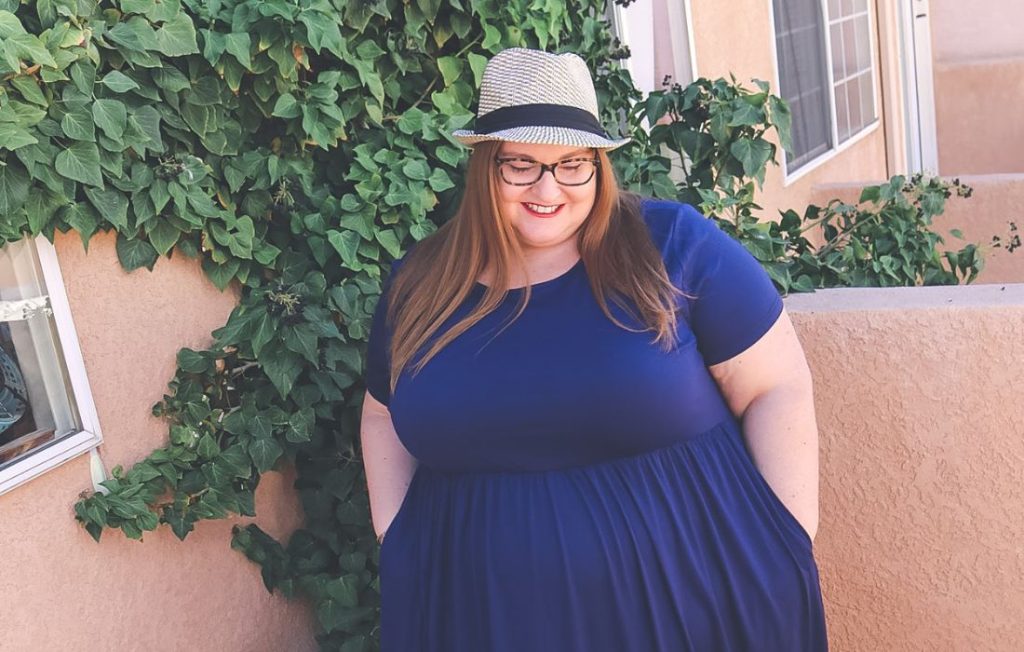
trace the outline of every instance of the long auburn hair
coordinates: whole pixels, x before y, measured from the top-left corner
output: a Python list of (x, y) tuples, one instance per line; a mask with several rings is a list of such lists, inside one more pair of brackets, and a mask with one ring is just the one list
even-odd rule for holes
[[(477, 305), (431, 345), (411, 370), (414, 375), (445, 346), (499, 306), (508, 292), (509, 270), (522, 267), (524, 256), (513, 226), (501, 215), (498, 185), (501, 181), (493, 161), (502, 143), (496, 140), (477, 143), (470, 154), (463, 198), (454, 218), (411, 248), (389, 282), (386, 319), (392, 328), (390, 382), (392, 393), (402, 371), (417, 352), (468, 297), (488, 263), (493, 260), (494, 280)], [(591, 211), (577, 232), (578, 246), (596, 300), (607, 317), (618, 326), (632, 332), (653, 331), (664, 350), (669, 351), (675, 345), (677, 321), (677, 297), (688, 296), (670, 282), (662, 257), (652, 240), (641, 213), (640, 196), (620, 190), (606, 151), (598, 150), (596, 198)], [(648, 327), (643, 329), (630, 328), (613, 317), (608, 307), (609, 299), (635, 318), (630, 302), (639, 310), (639, 320)], [(510, 323), (521, 314), (530, 299), (530, 285), (526, 285)]]

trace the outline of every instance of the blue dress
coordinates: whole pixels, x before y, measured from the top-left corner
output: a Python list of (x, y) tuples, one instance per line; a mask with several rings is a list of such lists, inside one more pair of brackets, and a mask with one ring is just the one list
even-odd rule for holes
[[(420, 465), (380, 550), (381, 640), (383, 652), (546, 652), (815, 651), (827, 649), (824, 613), (811, 539), (758, 472), (745, 446), (742, 432), (705, 367), (731, 358), (757, 341), (777, 320), (783, 303), (763, 269), (744, 248), (692, 208), (675, 202), (646, 200), (643, 215), (672, 281), (696, 299), (680, 299), (679, 344), (668, 354), (651, 342), (652, 332), (628, 332), (607, 320), (594, 298), (582, 260), (560, 277), (536, 284), (525, 312), (499, 335), (523, 289), (514, 289), (499, 308), (445, 347), (414, 378), (404, 371), (391, 397), (388, 382), (387, 282), (372, 325), (366, 375), (367, 391), (389, 407), (396, 433)], [(485, 290), (481, 284), (442, 330), (464, 316)], [(612, 303), (615, 316), (632, 327), (641, 325)]]

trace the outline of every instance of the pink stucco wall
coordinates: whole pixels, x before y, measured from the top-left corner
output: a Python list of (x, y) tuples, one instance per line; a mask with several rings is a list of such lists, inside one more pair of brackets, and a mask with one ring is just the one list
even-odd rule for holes
[[(1024, 283), (1024, 247), (1010, 253), (1004, 248), (991, 247), (992, 236), (999, 235), (1008, 244), (1010, 232), (1010, 222), (1014, 222), (1018, 229), (1017, 233), (1024, 237), (1024, 174), (964, 176), (959, 179), (974, 190), (971, 198), (951, 198), (947, 203), (946, 211), (934, 220), (934, 228), (946, 240), (944, 248), (959, 249), (970, 242), (981, 245), (986, 265), (975, 283)], [(813, 204), (824, 205), (834, 197), (849, 203), (856, 203), (862, 187), (882, 182), (881, 180), (822, 185), (815, 188), (811, 199)], [(960, 241), (948, 233), (953, 229), (960, 229), (965, 239)]]
[(1023, 649), (1024, 561), (1019, 545), (1024, 536), (1024, 424), (1019, 417), (1019, 392), (1024, 383), (1024, 285), (985, 285), (961, 287), (826, 290), (785, 300), (812, 368), (821, 441), (821, 520), (815, 547), (823, 587), (832, 649), (846, 651), (992, 650), (1008, 652)]
[(1016, 0), (930, 0), (930, 25), (932, 36), (932, 49), (935, 60), (939, 62), (1024, 56), (1024, 41), (1021, 37), (1020, 27), (1024, 22), (1024, 3)]
[[(773, 48), (774, 36), (770, 20), (771, 2), (764, 0), (736, 0), (723, 9), (722, 3), (711, 0), (692, 0), (693, 37), (699, 76), (711, 78), (726, 77), (733, 72), (739, 81), (752, 88), (751, 79), (762, 79), (770, 82), (775, 93), (779, 88), (775, 74)], [(886, 127), (883, 120), (865, 137), (851, 145), (826, 162), (786, 185), (781, 167), (769, 166), (764, 190), (758, 196), (758, 203), (765, 209), (762, 215), (777, 220), (778, 210), (792, 208), (801, 212), (810, 201), (815, 185), (861, 179), (884, 178), (888, 176), (886, 141)], [(881, 100), (881, 79), (876, 79)], [(889, 41), (882, 41), (883, 48), (891, 47)], [(884, 101), (879, 101), (880, 112), (885, 105)], [(877, 16), (873, 16), (874, 25), (878, 25)], [(778, 157), (781, 163), (781, 149)]]
[[(15, 652), (114, 650), (178, 651), (183, 650), (264, 651), (315, 649), (311, 613), (305, 605), (270, 595), (263, 586), (258, 568), (229, 547), (231, 526), (250, 519), (204, 522), (182, 543), (166, 529), (146, 534), (142, 543), (127, 540), (118, 533), (106, 532), (98, 545), (73, 519), (73, 505), (81, 492), (92, 490), (87, 456), (79, 456), (0, 497), (0, 593), (2, 597), (0, 650)], [(176, 352), (181, 346), (202, 347), (210, 341), (209, 332), (224, 323), (237, 298), (231, 292), (220, 293), (203, 277), (197, 262), (177, 256), (172, 260), (160, 259), (153, 272), (124, 273), (118, 265), (112, 235), (94, 237), (86, 255), (76, 233), (57, 236), (56, 246), (104, 438), (100, 451), (108, 469), (119, 463), (127, 467), (167, 440), (167, 424), (150, 415), (150, 407), (162, 397), (174, 370)], [(256, 497), (257, 522), (274, 536), (286, 536), (301, 522), (301, 510), (292, 488), (292, 475), (265, 474)]]
[(988, 0), (984, 2), (966, 2), (951, 0), (931, 0), (931, 25), (937, 137), (940, 172), (945, 175), (961, 174), (1024, 173), (1024, 122), (1018, 108), (1024, 104), (1024, 41), (1019, 30), (1024, 21), (1024, 4), (1017, 0)]

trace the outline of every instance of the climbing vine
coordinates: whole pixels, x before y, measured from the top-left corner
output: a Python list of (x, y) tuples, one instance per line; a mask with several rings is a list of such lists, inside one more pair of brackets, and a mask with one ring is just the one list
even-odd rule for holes
[[(315, 606), (322, 649), (354, 651), (375, 648), (379, 596), (375, 544), (357, 443), (364, 347), (386, 266), (410, 244), (429, 235), (454, 212), (466, 153), (447, 133), (471, 121), (475, 88), (489, 56), (511, 45), (575, 51), (594, 69), (604, 121), (636, 139), (613, 159), (624, 185), (648, 194), (697, 203), (754, 251), (783, 290), (817, 287), (854, 277), (833, 258), (866, 271), (887, 255), (881, 244), (862, 252), (847, 221), (850, 212), (832, 205), (824, 211), (841, 221), (823, 258), (799, 235), (806, 220), (787, 212), (779, 225), (758, 223), (754, 192), (777, 153), (768, 131), (788, 143), (789, 109), (761, 83), (754, 93), (729, 80), (701, 81), (641, 98), (618, 61), (629, 54), (611, 35), (602, 0), (370, 0), (0, 0), (0, 234), (5, 241), (75, 229), (85, 246), (98, 231), (116, 231), (118, 256), (124, 269), (152, 268), (162, 255), (195, 257), (216, 287), (239, 286), (241, 300), (206, 350), (181, 349), (167, 395), (152, 410), (169, 423), (168, 443), (128, 469), (116, 468), (101, 490), (75, 504), (76, 517), (96, 540), (110, 527), (135, 540), (164, 523), (183, 540), (200, 520), (254, 514), (253, 494), (262, 474), (293, 463), (306, 524), (283, 544), (253, 525), (235, 529), (232, 545), (260, 565), (267, 589), (307, 596)], [(856, 278), (867, 285), (895, 273), (902, 282), (955, 282), (980, 264), (977, 254), (960, 252), (941, 275), (888, 263)], [(932, 216), (939, 191), (905, 189), (902, 179), (865, 197), (894, 203), (909, 195)]]

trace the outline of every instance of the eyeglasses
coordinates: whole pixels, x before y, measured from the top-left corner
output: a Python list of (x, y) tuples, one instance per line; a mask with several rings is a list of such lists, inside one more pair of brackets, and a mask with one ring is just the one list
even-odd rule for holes
[(528, 186), (537, 183), (546, 171), (550, 170), (554, 178), (559, 184), (567, 186), (579, 186), (588, 183), (593, 177), (599, 164), (599, 160), (595, 158), (575, 158), (563, 160), (552, 164), (544, 164), (531, 159), (519, 158), (509, 158), (495, 157), (499, 173), (505, 183), (515, 186)]

